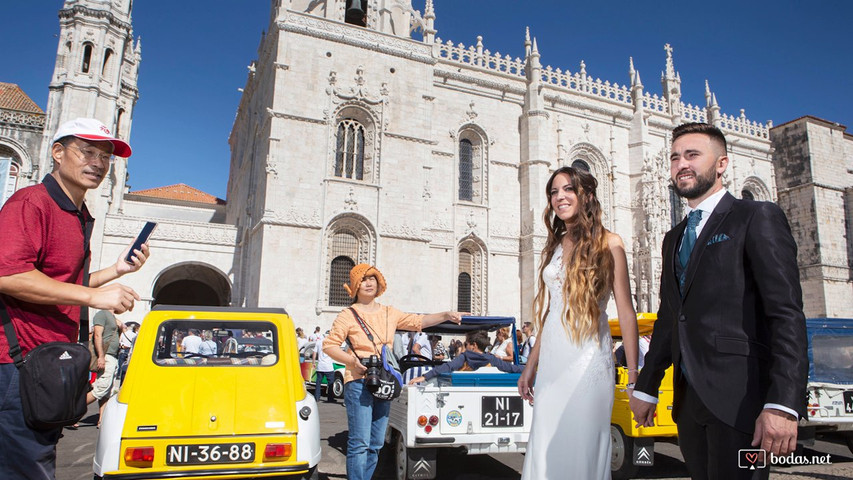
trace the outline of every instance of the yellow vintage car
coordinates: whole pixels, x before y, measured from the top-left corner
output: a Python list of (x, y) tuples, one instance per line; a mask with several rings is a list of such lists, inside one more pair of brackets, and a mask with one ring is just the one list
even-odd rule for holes
[[(672, 365), (667, 369), (659, 390), (654, 426), (637, 428), (630, 410), (628, 392), (626, 386), (628, 379), (627, 367), (617, 365), (615, 395), (611, 421), (611, 430), (612, 452), (611, 462), (612, 478), (616, 480), (631, 478), (635, 475), (640, 466), (652, 466), (654, 459), (654, 437), (677, 437), (677, 428), (672, 418), (673, 386)], [(637, 313), (639, 336), (651, 335), (657, 316), (653, 313)], [(618, 319), (610, 319), (609, 323), (612, 336), (616, 342), (622, 338)]]
[(307, 395), (300, 371), (293, 322), (283, 309), (259, 309), (157, 306), (145, 317), (134, 345), (125, 379), (118, 394), (107, 403), (101, 423), (93, 466), (95, 479), (225, 479), (290, 477), (316, 480), (318, 463), (321, 456), (318, 411), (313, 396)]

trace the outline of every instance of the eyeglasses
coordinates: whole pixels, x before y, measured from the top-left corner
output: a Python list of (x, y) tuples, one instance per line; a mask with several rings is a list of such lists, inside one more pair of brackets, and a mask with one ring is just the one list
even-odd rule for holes
[(81, 148), (75, 145), (66, 145), (73, 147), (81, 153), (85, 161), (91, 163), (97, 161), (101, 162), (103, 164), (112, 164), (114, 161), (114, 156), (112, 155), (102, 153), (96, 149), (89, 147), (85, 148)]

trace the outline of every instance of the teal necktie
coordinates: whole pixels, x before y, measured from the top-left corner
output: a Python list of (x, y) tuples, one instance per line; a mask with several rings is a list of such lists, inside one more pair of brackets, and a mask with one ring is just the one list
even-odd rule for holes
[(686, 275), (687, 266), (693, 249), (696, 242), (696, 229), (702, 218), (702, 211), (697, 209), (689, 213), (681, 247), (678, 253), (678, 256), (681, 268), (681, 272), (679, 278), (680, 286), (683, 292)]

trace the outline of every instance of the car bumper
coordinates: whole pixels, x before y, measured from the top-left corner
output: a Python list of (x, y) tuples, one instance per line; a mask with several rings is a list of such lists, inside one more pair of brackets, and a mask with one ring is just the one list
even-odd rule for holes
[(185, 480), (202, 479), (212, 480), (221, 479), (262, 478), (305, 474), (310, 470), (307, 462), (293, 465), (270, 467), (252, 467), (221, 469), (207, 469), (172, 471), (152, 471), (122, 473), (118, 472), (104, 473), (103, 480), (127, 480), (160, 479)]

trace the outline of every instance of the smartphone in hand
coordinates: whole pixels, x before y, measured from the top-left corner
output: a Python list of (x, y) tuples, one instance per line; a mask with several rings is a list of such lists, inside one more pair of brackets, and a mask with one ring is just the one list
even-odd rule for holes
[(145, 224), (143, 228), (135, 240), (127, 255), (124, 259), (126, 263), (133, 265), (133, 257), (135, 256), (134, 251), (137, 250), (141, 250), (141, 246), (146, 242), (155, 228), (157, 224), (156, 222), (150, 222), (150, 221)]

